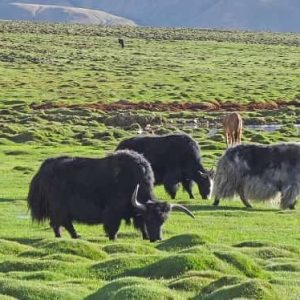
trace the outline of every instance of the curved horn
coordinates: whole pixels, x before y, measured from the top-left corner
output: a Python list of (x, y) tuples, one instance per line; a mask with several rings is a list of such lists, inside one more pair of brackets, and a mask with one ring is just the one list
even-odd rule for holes
[(146, 210), (146, 206), (142, 204), (137, 201), (137, 196), (139, 188), (139, 184), (138, 183), (132, 195), (131, 202), (133, 206), (137, 208), (145, 211)]
[(204, 178), (208, 178), (208, 173), (207, 172), (203, 172), (199, 170), (198, 173)]
[(185, 207), (185, 206), (178, 204), (171, 204), (171, 210), (176, 210), (181, 211), (187, 214), (193, 218), (195, 218), (195, 217), (192, 212)]

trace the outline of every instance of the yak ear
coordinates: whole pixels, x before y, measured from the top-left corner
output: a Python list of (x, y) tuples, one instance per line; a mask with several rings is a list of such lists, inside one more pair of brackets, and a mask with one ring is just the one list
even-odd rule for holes
[(199, 171), (198, 172), (202, 178), (208, 178), (209, 176), (209, 174), (205, 172)]

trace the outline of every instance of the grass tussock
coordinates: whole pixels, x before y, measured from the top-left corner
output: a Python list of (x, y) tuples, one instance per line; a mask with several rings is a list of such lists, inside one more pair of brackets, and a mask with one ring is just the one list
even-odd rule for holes
[(224, 252), (218, 251), (220, 252), (215, 252), (215, 255), (220, 259), (233, 266), (245, 275), (252, 278), (267, 278), (268, 276), (261, 267), (257, 264), (256, 264), (254, 260), (247, 256), (238, 252)]
[(116, 253), (125, 254), (131, 254), (148, 255), (156, 254), (159, 252), (154, 248), (146, 245), (142, 245), (135, 243), (131, 244), (127, 243), (116, 243), (112, 244), (109, 244), (103, 247), (102, 250), (109, 254), (118, 254)]
[(217, 258), (213, 254), (206, 252), (201, 255), (189, 254), (179, 254), (171, 255), (165, 258), (163, 258), (149, 265), (139, 269), (134, 270), (130, 272), (132, 275), (141, 276), (148, 278), (171, 278), (179, 276), (190, 270), (200, 271), (207, 270), (215, 270), (220, 271), (225, 269), (224, 263)]
[(75, 255), (95, 260), (102, 260), (107, 258), (107, 254), (94, 244), (86, 241), (70, 239), (66, 240), (60, 239), (56, 240), (43, 241), (39, 244), (40, 248), (50, 253), (54, 253), (56, 254), (61, 253)]
[(208, 238), (197, 234), (180, 234), (182, 235), (177, 235), (171, 238), (160, 243), (157, 247), (157, 249), (167, 251), (172, 251), (181, 250), (187, 248), (188, 248), (199, 245), (204, 245), (208, 240)]
[(123, 277), (125, 278), (115, 280), (101, 288), (95, 293), (86, 298), (89, 300), (124, 299), (145, 299), (149, 300), (160, 299), (182, 299), (172, 291), (163, 285), (153, 281), (146, 279), (142, 278), (130, 277)]
[(273, 287), (269, 283), (256, 279), (248, 280), (248, 281), (233, 285), (225, 286), (209, 294), (204, 296), (201, 294), (197, 297), (195, 297), (195, 300), (199, 299), (204, 300), (209, 300), (218, 299), (227, 300), (239, 298), (244, 299), (250, 299), (273, 300), (278, 300), (281, 298), (277, 294)]

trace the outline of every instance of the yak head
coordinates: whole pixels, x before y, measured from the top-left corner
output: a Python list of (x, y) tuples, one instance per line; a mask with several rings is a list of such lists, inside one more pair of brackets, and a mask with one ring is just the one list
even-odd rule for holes
[(212, 193), (213, 185), (213, 181), (215, 172), (212, 168), (210, 171), (205, 171), (203, 172), (199, 170), (198, 172), (197, 170), (195, 181), (197, 183), (199, 191), (200, 194), (203, 199), (210, 199)]
[(143, 218), (147, 233), (151, 243), (158, 240), (162, 240), (162, 227), (164, 223), (168, 217), (168, 215), (172, 210), (176, 210), (181, 211), (185, 213), (194, 218), (194, 215), (185, 207), (179, 204), (170, 204), (166, 202), (160, 201), (149, 200), (145, 203), (139, 203), (137, 199), (138, 189), (139, 191), (139, 185), (137, 185), (133, 193), (131, 201), (133, 206), (139, 210)]

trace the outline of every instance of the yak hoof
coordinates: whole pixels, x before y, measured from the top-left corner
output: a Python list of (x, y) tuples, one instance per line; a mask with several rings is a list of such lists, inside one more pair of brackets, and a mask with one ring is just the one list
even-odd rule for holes
[(213, 206), (218, 206), (220, 201), (219, 200), (215, 200), (213, 204)]

